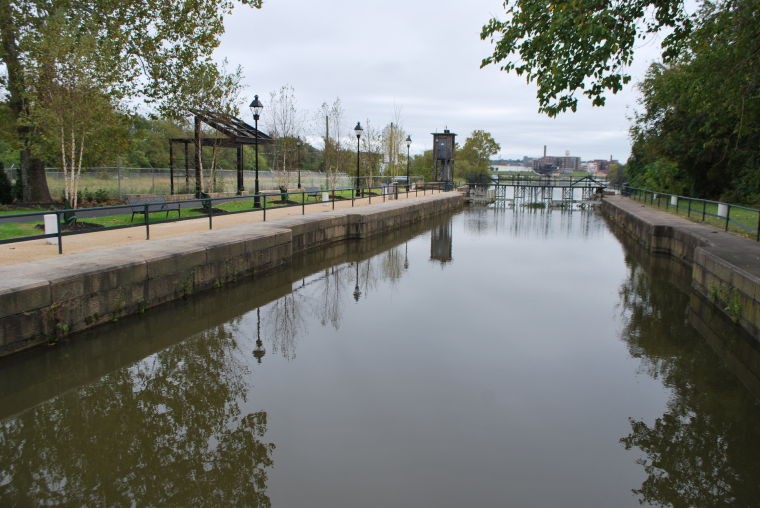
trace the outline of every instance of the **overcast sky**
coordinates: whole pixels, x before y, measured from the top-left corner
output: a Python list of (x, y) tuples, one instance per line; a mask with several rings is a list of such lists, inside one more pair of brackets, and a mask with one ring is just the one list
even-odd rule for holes
[[(294, 87), (298, 108), (309, 116), (304, 135), (322, 136), (322, 124), (315, 121), (320, 104), (340, 98), (344, 109), (344, 133), (368, 119), (378, 129), (394, 120), (394, 110), (400, 110), (401, 126), (413, 137), (412, 154), (432, 148), (432, 134), (448, 127), (461, 143), (476, 129), (489, 131), (501, 146), (501, 157), (541, 156), (545, 144), (550, 155), (569, 153), (584, 160), (614, 158), (625, 161), (630, 153), (628, 130), (636, 96), (633, 84), (609, 100), (605, 108), (593, 108), (583, 101), (575, 113), (568, 113), (554, 119), (538, 114), (534, 86), (526, 84), (525, 79), (499, 71), (494, 67), (480, 69), (480, 61), (490, 54), (490, 43), (479, 39), (481, 27), (493, 16), (503, 16), (502, 0), (469, 0), (465, 2), (443, 2), (436, 0), (266, 0), (261, 10), (238, 6), (226, 20), (226, 32), (216, 56), (227, 59), (232, 67), (240, 65), (245, 75), (247, 105), (256, 92), (264, 103), (261, 123), (265, 124), (269, 94), (285, 85)], [(658, 50), (656, 43), (644, 44), (632, 70), (636, 83)], [(250, 112), (245, 108), (241, 117), (250, 121)]]

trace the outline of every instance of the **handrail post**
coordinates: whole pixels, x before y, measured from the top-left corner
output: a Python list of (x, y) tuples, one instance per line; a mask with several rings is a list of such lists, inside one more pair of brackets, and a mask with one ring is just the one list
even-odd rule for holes
[(209, 219), (209, 230), (213, 229), (212, 219), (213, 215), (213, 201), (209, 196), (209, 211), (208, 215)]
[(305, 199), (306, 193), (304, 192), (301, 193), (302, 203), (302, 215), (305, 215)]
[(143, 204), (144, 212), (144, 221), (146, 228), (146, 240), (150, 239), (149, 218), (149, 207), (148, 203)]
[(62, 253), (62, 228), (61, 213), (56, 211), (57, 229), (58, 252), (60, 256)]
[(728, 231), (729, 224), (729, 220), (731, 209), (731, 205), (729, 204), (727, 204), (727, 209), (726, 218), (725, 222), (724, 231)]
[(351, 198), (352, 206), (353, 208), (354, 204), (354, 198), (355, 190), (353, 189), (351, 190), (351, 194), (352, 200)]

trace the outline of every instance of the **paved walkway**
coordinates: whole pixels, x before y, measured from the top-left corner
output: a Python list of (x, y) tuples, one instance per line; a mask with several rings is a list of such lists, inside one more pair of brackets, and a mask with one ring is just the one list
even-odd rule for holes
[[(145, 227), (134, 227), (100, 231), (63, 237), (63, 256), (68, 256), (105, 247), (109, 247), (147, 241)], [(31, 241), (0, 245), (0, 265), (12, 265), (59, 256), (57, 243), (49, 244), (46, 238)], [(193, 233), (200, 234), (209, 231), (209, 222), (207, 216), (196, 219), (150, 225), (150, 240), (169, 238)], [(213, 229), (218, 230), (242, 224), (263, 221), (263, 211), (252, 212), (213, 216)], [(302, 214), (301, 206), (267, 209), (267, 221), (290, 216), (297, 216)], [(332, 202), (307, 205), (304, 210), (306, 215), (333, 211)], [(399, 192), (399, 200), (412, 199), (419, 199), (441, 192), (428, 190), (424, 193), (420, 190), (417, 197), (413, 191), (408, 196)], [(346, 210), (352, 208), (351, 200), (335, 200), (335, 210)], [(355, 207), (370, 205), (369, 198), (354, 200)], [(382, 196), (372, 196), (372, 205), (384, 203)]]

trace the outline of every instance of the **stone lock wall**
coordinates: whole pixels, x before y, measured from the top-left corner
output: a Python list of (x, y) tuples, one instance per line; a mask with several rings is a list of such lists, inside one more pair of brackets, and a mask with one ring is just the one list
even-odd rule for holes
[(683, 261), (691, 267), (692, 289), (704, 299), (711, 302), (731, 320), (737, 323), (755, 339), (760, 341), (760, 243), (721, 230), (713, 226), (698, 223), (644, 206), (627, 198), (611, 197), (604, 200), (602, 208), (604, 215), (619, 228), (634, 238), (652, 253), (670, 255)]
[(338, 241), (366, 238), (421, 221), (425, 218), (462, 209), (464, 196), (454, 192), (401, 202), (393, 201), (340, 212), (334, 211), (251, 224), (168, 239), (153, 241), (0, 268), (0, 355), (55, 341), (60, 338), (128, 315), (141, 313), (152, 307), (269, 271), (291, 262), (293, 254), (325, 246)]

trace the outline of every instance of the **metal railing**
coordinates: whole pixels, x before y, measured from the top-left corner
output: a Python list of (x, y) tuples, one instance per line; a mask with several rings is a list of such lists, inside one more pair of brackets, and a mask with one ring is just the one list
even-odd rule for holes
[[(185, 200), (169, 200), (170, 209), (162, 209), (157, 201), (110, 206), (73, 209), (61, 209), (10, 214), (0, 214), (0, 232), (4, 225), (37, 225), (48, 215), (55, 217), (54, 223), (49, 217), (46, 228), (55, 231), (38, 234), (23, 234), (0, 238), (0, 244), (16, 243), (42, 239), (56, 239), (59, 254), (63, 254), (63, 237), (74, 235), (127, 228), (144, 227), (146, 240), (150, 240), (150, 227), (157, 224), (207, 218), (209, 229), (213, 229), (214, 218), (222, 214), (226, 215), (244, 213), (262, 213), (262, 221), (267, 221), (267, 212), (275, 209), (301, 207), (301, 214), (305, 215), (307, 206), (329, 204), (334, 211), (336, 201), (350, 201), (353, 207), (358, 200), (367, 199), (369, 204), (394, 200), (402, 196), (407, 197), (439, 193), (447, 190), (442, 183), (432, 182), (408, 187), (394, 183), (359, 189), (351, 188), (324, 189), (320, 188), (285, 190), (240, 196), (207, 196)], [(106, 226), (102, 224), (87, 222), (92, 220), (106, 222), (110, 219), (115, 222), (125, 222)], [(134, 214), (142, 215), (142, 221), (133, 224)], [(130, 222), (126, 224), (126, 217), (131, 215)], [(176, 217), (168, 212), (177, 211)], [(216, 209), (216, 205), (227, 208)]]
[(621, 190), (621, 194), (650, 205), (690, 219), (720, 227), (725, 231), (732, 231), (754, 239), (760, 242), (760, 209), (741, 205), (701, 199), (632, 187), (624, 185)]
[(552, 175), (523, 175), (519, 174), (515, 175), (503, 175), (499, 174), (496, 178), (492, 178), (490, 184), (498, 185), (517, 186), (537, 186), (560, 187), (606, 187), (608, 184), (606, 178), (589, 175), (585, 176), (576, 176), (562, 175), (558, 176)]

